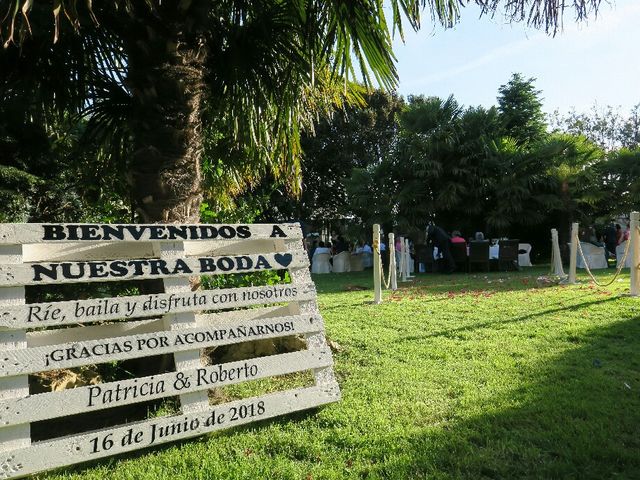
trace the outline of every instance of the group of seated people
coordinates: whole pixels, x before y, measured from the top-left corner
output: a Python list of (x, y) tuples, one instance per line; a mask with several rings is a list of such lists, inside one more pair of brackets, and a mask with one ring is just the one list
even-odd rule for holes
[(343, 236), (334, 234), (330, 242), (321, 241), (317, 238), (311, 240), (310, 244), (307, 242), (307, 249), (312, 267), (312, 273), (321, 273), (359, 271), (372, 266), (372, 249), (370, 245), (363, 241), (353, 244), (348, 243)]
[[(489, 269), (489, 262), (495, 261), (500, 269), (503, 259), (517, 268), (521, 265), (531, 265), (529, 257), (531, 246), (527, 244), (518, 244), (518, 240), (496, 240), (486, 241), (483, 233), (479, 231), (466, 240), (459, 230), (453, 230), (450, 234), (440, 227), (430, 224), (427, 230), (427, 245), (419, 245), (420, 251), (427, 248), (432, 259), (428, 261), (429, 265), (436, 266), (435, 270), (447, 273), (462, 269), (466, 270), (481, 257), (480, 262), (486, 263), (486, 268)], [(348, 243), (342, 235), (333, 234), (330, 241), (321, 241), (319, 236), (307, 237), (306, 246), (312, 267), (312, 273), (322, 273), (359, 271), (373, 266), (373, 251), (371, 245), (362, 240), (356, 243)], [(398, 235), (394, 246), (388, 249), (384, 241), (380, 241), (380, 252), (384, 269), (388, 268), (390, 254), (395, 254), (397, 269), (400, 265), (400, 258), (402, 246)], [(419, 263), (426, 263), (414, 249), (413, 243), (409, 241), (409, 252), (411, 259), (408, 266), (410, 270), (429, 271), (429, 267)], [(510, 252), (512, 258), (505, 260), (506, 249)], [(504, 251), (500, 254), (501, 245)]]
[[(578, 268), (601, 268), (614, 267), (614, 264), (609, 264), (608, 259), (616, 259), (616, 266), (620, 264), (630, 237), (630, 225), (627, 221), (625, 229), (620, 224), (611, 222), (600, 233), (595, 227), (590, 226), (580, 229), (578, 236), (587, 265), (585, 265), (580, 254), (577, 259)], [(628, 254), (625, 263), (625, 267), (631, 266), (631, 259)]]
[[(410, 242), (410, 253), (412, 260), (410, 270), (414, 268), (413, 261), (417, 262), (415, 268), (421, 271), (428, 271), (428, 267), (419, 263), (428, 263), (434, 266), (434, 271), (448, 273), (465, 268), (471, 271), (472, 264), (479, 263), (485, 264), (488, 270), (490, 264), (497, 265), (500, 270), (504, 261), (510, 267), (531, 266), (530, 254), (532, 245), (513, 240), (499, 239), (486, 240), (482, 231), (476, 231), (472, 237), (464, 238), (459, 229), (449, 232), (434, 224), (430, 224), (427, 229), (427, 245), (417, 245), (418, 251), (414, 253), (414, 246)], [(359, 271), (373, 266), (373, 251), (370, 244), (362, 240), (350, 244), (341, 234), (333, 233), (330, 241), (321, 241), (318, 235), (308, 237), (305, 243), (314, 273)], [(594, 227), (583, 228), (579, 233), (579, 239), (587, 264), (591, 268), (606, 268), (609, 264), (607, 258), (617, 258), (619, 264), (630, 235), (629, 223), (625, 228), (612, 222), (598, 235)], [(383, 266), (386, 270), (389, 264), (389, 255), (393, 252), (396, 257), (396, 266), (399, 266), (399, 257), (402, 246), (398, 235), (395, 244), (389, 250), (383, 240), (380, 244), (380, 250)], [(425, 257), (420, 253), (428, 250), (429, 259), (425, 261)], [(582, 259), (578, 258), (578, 268), (584, 268)], [(629, 263), (629, 257), (625, 263)]]
[(615, 224), (611, 223), (606, 226), (602, 232), (598, 233), (595, 227), (590, 226), (580, 229), (579, 234), (579, 240), (582, 242), (587, 242), (599, 247), (605, 247), (608, 254), (615, 255), (616, 247), (629, 240), (630, 234), (630, 226), (628, 222), (625, 229), (618, 223)]
[(530, 258), (531, 244), (520, 244), (518, 240), (499, 239), (485, 240), (484, 232), (478, 231), (471, 238), (465, 239), (459, 230), (453, 230), (450, 234), (442, 228), (431, 223), (427, 229), (427, 242), (428, 248), (432, 248), (435, 269), (443, 273), (451, 273), (459, 269), (471, 270), (472, 264), (480, 264), (488, 270), (493, 261), (498, 268), (518, 268), (522, 266), (531, 266)]
[(340, 235), (328, 242), (320, 241), (316, 239), (312, 241), (310, 245), (308, 244), (307, 248), (310, 258), (318, 254), (330, 254), (332, 257), (346, 251), (356, 254), (365, 253), (372, 253), (372, 249), (370, 245), (362, 240), (356, 244), (350, 244)]

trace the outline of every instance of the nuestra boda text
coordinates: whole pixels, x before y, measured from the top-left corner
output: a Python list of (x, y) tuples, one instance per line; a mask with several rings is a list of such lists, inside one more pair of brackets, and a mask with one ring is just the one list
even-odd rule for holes
[(171, 260), (155, 259), (145, 259), (102, 261), (43, 263), (32, 264), (32, 281), (37, 282), (63, 279), (67, 280), (88, 279), (118, 279), (144, 276), (149, 277), (158, 276), (202, 274), (265, 270), (285, 268), (290, 264), (293, 258), (291, 254), (276, 254), (271, 255), (204, 257), (188, 260), (179, 258)]

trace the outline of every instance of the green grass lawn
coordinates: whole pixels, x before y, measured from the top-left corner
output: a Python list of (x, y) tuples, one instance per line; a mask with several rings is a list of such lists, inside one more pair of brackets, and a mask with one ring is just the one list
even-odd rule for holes
[[(630, 286), (628, 272), (610, 287), (601, 288), (588, 283), (584, 274), (578, 274), (583, 283), (572, 286), (538, 287), (536, 280), (543, 268), (519, 272), (444, 276), (422, 275), (392, 295), (385, 291), (383, 305), (368, 304), (373, 297), (371, 273), (333, 274), (315, 277), (328, 337), (339, 346), (334, 355), (343, 401), (323, 408), (233, 429), (156, 449), (57, 472), (46, 478), (119, 479), (163, 478), (298, 479), (385, 478), (473, 479), (566, 478), (585, 479), (640, 478), (640, 299), (624, 296)], [(598, 274), (606, 279), (612, 270)]]

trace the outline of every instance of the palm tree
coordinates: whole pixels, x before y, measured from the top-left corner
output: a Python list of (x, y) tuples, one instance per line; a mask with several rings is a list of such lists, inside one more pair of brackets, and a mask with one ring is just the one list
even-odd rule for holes
[[(5, 99), (26, 92), (30, 102), (23, 114), (31, 118), (39, 114), (45, 122), (54, 115), (80, 114), (89, 116), (89, 131), (117, 154), (108, 158), (127, 159), (116, 168), (127, 168), (135, 208), (143, 221), (197, 221), (203, 196), (201, 171), (205, 127), (218, 123), (233, 155), (242, 152), (242, 169), (266, 168), (279, 177), (299, 179), (299, 118), (312, 106), (329, 104), (333, 100), (329, 86), (354, 79), (356, 64), (366, 83), (392, 88), (398, 81), (391, 46), (391, 29), (402, 34), (403, 22), (416, 30), (420, 25), (420, 12), (426, 8), (434, 19), (449, 27), (459, 18), (459, 0), (392, 0), (389, 22), (381, 0), (254, 0), (215, 0), (147, 1), (117, 0), (81, 4), (75, 0), (57, 0), (52, 8), (32, 0), (0, 0), (0, 38), (6, 47), (0, 55), (0, 91)], [(504, 11), (513, 21), (524, 20), (555, 34), (565, 8), (554, 0), (519, 0), (505, 2)], [(600, 0), (575, 0), (574, 4), (579, 20), (598, 7)], [(494, 0), (473, 0), (487, 13), (494, 13), (501, 2)]]

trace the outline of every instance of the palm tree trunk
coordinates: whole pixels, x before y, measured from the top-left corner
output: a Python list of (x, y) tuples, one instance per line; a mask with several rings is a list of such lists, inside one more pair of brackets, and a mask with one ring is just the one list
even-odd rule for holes
[(179, 35), (174, 39), (158, 42), (152, 32), (147, 32), (144, 39), (137, 38), (130, 47), (129, 81), (135, 108), (132, 127), (135, 147), (131, 160), (129, 180), (131, 184), (135, 207), (141, 221), (170, 223), (175, 222), (197, 223), (202, 200), (201, 179), (201, 164), (203, 145), (202, 120), (206, 51), (201, 42), (183, 40)]

